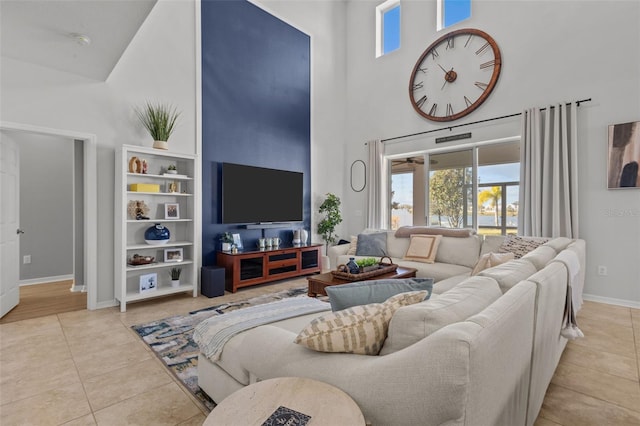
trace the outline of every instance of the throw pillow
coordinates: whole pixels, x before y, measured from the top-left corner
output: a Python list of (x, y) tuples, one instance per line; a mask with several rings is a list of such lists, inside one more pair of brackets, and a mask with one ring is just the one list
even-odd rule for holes
[(419, 234), (410, 236), (410, 243), (406, 253), (403, 259), (412, 260), (425, 263), (434, 263), (436, 256), (438, 246), (442, 237), (441, 235), (428, 235)]
[(515, 254), (510, 252), (506, 253), (494, 253), (493, 252), (482, 255), (474, 267), (471, 276), (475, 276), (480, 272), (486, 269), (499, 265), (515, 258)]
[(382, 257), (388, 255), (386, 254), (387, 232), (380, 232), (382, 233), (359, 234), (357, 238), (357, 243), (356, 256), (371, 256)]
[(314, 319), (299, 333), (294, 342), (319, 352), (339, 352), (369, 355), (377, 355), (381, 348), (387, 335), (388, 326), (394, 312), (401, 307), (420, 302), (426, 297), (427, 291), (412, 292), (402, 293), (391, 297), (384, 302), (352, 307), (345, 310), (330, 313)]
[(433, 286), (433, 279), (429, 278), (409, 278), (407, 279), (385, 279), (356, 282), (347, 284), (327, 287), (325, 288), (333, 311), (337, 311), (360, 305), (383, 302), (390, 297), (400, 293), (424, 290), (429, 292), (425, 300), (430, 298)]
[(509, 252), (514, 253), (516, 259), (518, 259), (534, 249), (548, 241), (550, 239), (538, 238), (532, 238), (510, 235), (509, 234), (498, 250), (498, 252), (503, 253)]
[(346, 254), (352, 256), (356, 254), (358, 238), (358, 236), (351, 236), (350, 239), (350, 245), (348, 250)]

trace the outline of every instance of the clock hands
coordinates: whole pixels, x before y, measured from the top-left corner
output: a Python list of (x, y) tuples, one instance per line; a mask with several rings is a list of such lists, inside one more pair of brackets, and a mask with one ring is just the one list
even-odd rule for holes
[(457, 77), (457, 73), (454, 71), (453, 67), (448, 71), (439, 64), (438, 65), (445, 74), (444, 79), (446, 80), (445, 81), (441, 89), (442, 90), (443, 90), (447, 83), (451, 83), (455, 81)]

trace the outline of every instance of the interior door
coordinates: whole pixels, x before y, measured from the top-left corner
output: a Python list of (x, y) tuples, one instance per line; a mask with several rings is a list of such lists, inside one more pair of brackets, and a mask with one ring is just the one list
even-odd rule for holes
[(19, 240), (19, 186), (19, 154), (17, 144), (6, 137), (0, 137), (0, 144), (0, 268), (0, 317), (4, 316), (19, 303)]

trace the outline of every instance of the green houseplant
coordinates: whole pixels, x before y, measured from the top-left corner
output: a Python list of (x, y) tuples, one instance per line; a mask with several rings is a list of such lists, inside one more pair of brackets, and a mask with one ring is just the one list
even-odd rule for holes
[(167, 141), (175, 129), (175, 125), (180, 114), (172, 105), (158, 103), (154, 104), (147, 102), (143, 108), (136, 108), (135, 112), (143, 125), (154, 139), (154, 143), (153, 147), (159, 149), (168, 149), (168, 145)]
[(224, 232), (220, 238), (220, 240), (222, 244), (222, 251), (231, 251), (233, 241), (233, 237), (232, 236), (229, 232)]
[(169, 272), (172, 282), (172, 287), (179, 287), (180, 283), (181, 268), (171, 268)]
[(338, 224), (342, 222), (342, 219), (340, 211), (340, 205), (341, 203), (340, 198), (333, 194), (327, 193), (325, 199), (319, 207), (319, 213), (324, 215), (324, 218), (318, 223), (317, 230), (318, 233), (325, 242), (327, 250), (330, 243), (335, 243), (337, 236), (335, 233), (335, 229)]

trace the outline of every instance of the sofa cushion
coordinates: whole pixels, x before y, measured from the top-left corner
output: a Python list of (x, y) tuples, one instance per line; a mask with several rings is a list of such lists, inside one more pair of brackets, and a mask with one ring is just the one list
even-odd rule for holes
[(340, 311), (328, 313), (314, 319), (299, 333), (294, 342), (320, 352), (342, 352), (366, 355), (374, 355), (378, 354), (387, 335), (388, 325), (395, 311), (401, 307), (420, 302), (427, 296), (428, 291), (405, 292), (392, 296), (384, 302), (365, 305), (356, 306)]
[(453, 237), (459, 237), (464, 238), (476, 234), (475, 229), (465, 228), (451, 228), (439, 227), (417, 226), (402, 226), (397, 229), (394, 235), (397, 238), (410, 238), (411, 235), (420, 234), (439, 235)]
[(426, 301), (398, 309), (391, 320), (387, 338), (379, 355), (386, 355), (403, 349), (423, 339), (446, 325), (462, 321), (481, 311), (503, 295), (495, 280), (485, 277), (471, 277), (449, 290)]
[(569, 246), (574, 240), (571, 239), (566, 237), (558, 237), (547, 241), (543, 244), (546, 246), (552, 247), (558, 254), (560, 252)]
[(484, 235), (481, 249), (480, 256), (490, 252), (498, 252), (500, 247), (507, 237), (500, 235)]
[(511, 252), (515, 254), (515, 258), (518, 259), (548, 241), (550, 239), (531, 237), (524, 237), (513, 235), (509, 235), (497, 251), (502, 253)]
[(443, 237), (440, 235), (411, 235), (409, 246), (404, 256), (404, 260), (412, 260), (425, 263), (434, 263), (440, 241)]
[(538, 271), (532, 263), (521, 259), (515, 259), (492, 268), (482, 271), (477, 275), (495, 279), (498, 283), (503, 294), (519, 282), (526, 279)]
[(440, 262), (465, 266), (469, 268), (473, 268), (479, 258), (482, 239), (478, 234), (467, 238), (447, 237), (442, 236), (436, 255), (436, 262)]
[(325, 287), (333, 311), (339, 311), (354, 306), (375, 303), (382, 303), (390, 297), (400, 293), (414, 291), (424, 290), (428, 292), (427, 299), (431, 296), (433, 284), (433, 279), (421, 278), (409, 278), (405, 279), (383, 279), (357, 282), (341, 285)]
[(357, 244), (356, 255), (361, 256), (376, 256), (381, 257), (387, 255), (387, 232), (379, 232), (381, 233), (359, 234)]
[(432, 297), (437, 294), (441, 294), (453, 288), (462, 282), (469, 278), (470, 274), (469, 272), (457, 275), (456, 275), (440, 281), (436, 282), (433, 287), (433, 293)]
[(521, 257), (521, 259), (526, 260), (530, 262), (535, 266), (538, 271), (545, 267), (548, 262), (554, 258), (557, 254), (556, 250), (552, 247), (545, 244), (538, 247), (537, 248)]
[(356, 253), (357, 248), (358, 236), (353, 236), (353, 234), (350, 238), (349, 248), (346, 254), (349, 255), (355, 255)]
[(513, 260), (515, 255), (512, 253), (494, 253), (493, 252), (482, 255), (474, 267), (470, 275), (474, 276), (483, 270), (499, 265), (508, 261)]

